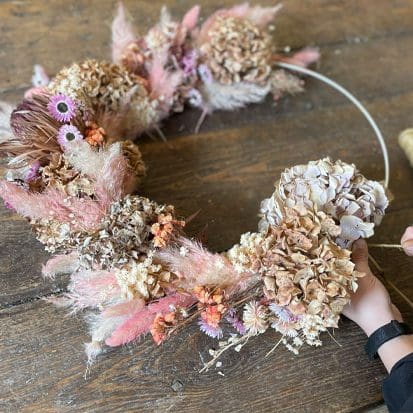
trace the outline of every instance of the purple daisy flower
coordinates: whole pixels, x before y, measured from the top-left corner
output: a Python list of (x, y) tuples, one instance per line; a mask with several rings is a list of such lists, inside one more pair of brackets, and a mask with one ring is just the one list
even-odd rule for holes
[(72, 142), (77, 141), (83, 140), (83, 136), (78, 129), (78, 128), (72, 125), (63, 125), (59, 130), (57, 138), (57, 140), (62, 148), (64, 149), (68, 147)]
[(221, 328), (219, 327), (215, 327), (211, 326), (203, 320), (201, 318), (198, 323), (202, 332), (211, 337), (219, 339), (223, 337), (223, 332)]
[(77, 107), (75, 102), (69, 96), (61, 94), (56, 95), (52, 96), (49, 102), (48, 106), (48, 110), (54, 119), (60, 122), (68, 122), (73, 119), (76, 114), (76, 109)]

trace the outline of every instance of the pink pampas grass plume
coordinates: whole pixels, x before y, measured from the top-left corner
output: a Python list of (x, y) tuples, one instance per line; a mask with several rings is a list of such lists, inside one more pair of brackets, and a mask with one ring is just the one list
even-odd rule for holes
[(139, 310), (116, 328), (110, 337), (105, 340), (106, 345), (113, 347), (132, 342), (141, 336), (149, 332), (153, 322), (157, 314), (165, 315), (171, 311), (171, 307), (190, 307), (195, 301), (191, 296), (182, 294), (174, 294), (161, 298), (156, 302), (149, 304), (143, 309)]
[(192, 31), (196, 26), (198, 22), (200, 11), (200, 7), (201, 6), (197, 5), (193, 7), (184, 15), (184, 16), (181, 23), (182, 26), (189, 31)]
[(149, 80), (151, 95), (151, 99), (159, 99), (164, 106), (165, 116), (169, 113), (169, 110), (172, 103), (172, 98), (177, 88), (181, 84), (183, 77), (183, 72), (179, 70), (172, 72), (165, 68), (168, 57), (168, 49), (155, 55), (151, 66), (149, 69)]
[(112, 61), (115, 63), (121, 63), (123, 55), (125, 49), (128, 45), (136, 40), (136, 38), (132, 24), (130, 20), (126, 16), (125, 8), (122, 2), (119, 2), (117, 13), (112, 23)]
[(314, 63), (319, 60), (320, 54), (318, 48), (311, 47), (307, 47), (289, 56), (280, 56), (278, 55), (274, 56), (274, 60), (277, 61), (294, 64), (299, 66), (306, 67)]
[(0, 197), (18, 213), (26, 218), (39, 219), (52, 219), (70, 224), (73, 229), (86, 230), (92, 230), (96, 228), (105, 214), (105, 211), (97, 201), (72, 197), (70, 198), (63, 192), (53, 189), (48, 189), (41, 193), (32, 193), (12, 183), (0, 179)]
[(103, 205), (107, 206), (114, 201), (119, 200), (123, 195), (131, 193), (136, 189), (137, 181), (135, 176), (125, 156), (120, 153), (111, 153), (106, 159), (102, 169), (97, 177), (96, 186), (96, 192), (102, 204)]
[(126, 317), (131, 316), (138, 311), (142, 309), (145, 305), (145, 301), (142, 299), (133, 299), (135, 300), (130, 300), (109, 306), (101, 313), (104, 318), (117, 317)]
[(115, 274), (111, 272), (102, 270), (83, 270), (73, 274), (68, 288), (70, 293), (65, 294), (64, 297), (67, 301), (67, 305), (72, 308), (72, 312), (76, 312), (88, 308), (94, 308), (109, 303), (119, 296), (120, 291)]
[(230, 293), (234, 288), (242, 283), (245, 275), (237, 273), (228, 259), (221, 255), (212, 253), (203, 248), (202, 244), (183, 238), (179, 239), (180, 248), (174, 247), (169, 247), (158, 253), (158, 258), (180, 277), (177, 285), (189, 291), (199, 286), (212, 287), (220, 287), (225, 289), (226, 293)]
[(74, 272), (78, 269), (79, 264), (78, 260), (79, 258), (77, 252), (73, 252), (69, 254), (60, 254), (55, 256), (48, 260), (46, 264), (42, 268), (42, 274), (44, 278), (50, 279), (54, 279), (57, 275), (66, 274), (70, 274)]
[(245, 18), (249, 20), (258, 27), (263, 28), (267, 26), (275, 17), (275, 16), (282, 8), (282, 3), (272, 7), (250, 6), (249, 3), (244, 3), (227, 10), (225, 14), (234, 17)]

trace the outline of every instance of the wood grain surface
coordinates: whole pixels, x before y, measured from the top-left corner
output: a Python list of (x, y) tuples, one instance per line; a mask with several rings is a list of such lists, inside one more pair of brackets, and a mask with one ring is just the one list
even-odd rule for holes
[[(355, 325), (345, 319), (334, 333), (335, 341), (326, 334), (323, 348), (304, 350), (297, 358), (281, 348), (269, 357), (264, 357), (277, 338), (270, 333), (248, 343), (241, 353), (229, 352), (223, 356), (221, 368), (199, 376), (198, 371), (215, 342), (191, 327), (159, 348), (155, 348), (149, 338), (134, 345), (110, 351), (95, 364), (85, 377), (84, 342), (88, 340), (86, 328), (81, 317), (69, 317), (42, 299), (65, 288), (67, 280), (45, 281), (40, 276), (41, 264), (48, 258), (25, 221), (0, 207), (0, 412), (7, 412), (297, 412), (337, 412), (366, 411), (381, 402), (381, 381), (386, 375), (380, 362), (368, 362), (363, 352), (365, 337)], [(239, 240), (240, 233), (256, 229), (259, 201), (272, 193), (273, 182), (285, 167), (326, 156), (354, 162), (368, 178), (383, 179), (383, 168), (379, 148), (365, 120), (346, 100), (316, 81), (308, 79), (306, 92), (299, 96), (284, 99), (276, 105), (271, 101), (232, 113), (220, 112), (209, 116), (198, 135), (192, 133), (200, 112), (191, 109), (164, 122), (163, 131), (168, 137), (168, 143), (141, 138), (141, 149), (150, 170), (139, 192), (157, 201), (173, 203), (182, 217), (201, 211), (187, 230), (191, 236), (206, 230), (208, 247), (216, 251), (224, 250)], [(322, 57), (317, 70), (331, 77), (356, 94), (366, 105), (378, 122), (389, 144), (392, 172), (390, 188), (395, 198), (372, 242), (397, 243), (405, 227), (413, 222), (413, 172), (397, 144), (397, 134), (413, 124), (413, 54), (413, 0), (285, 0), (283, 9), (276, 21), (274, 40), (281, 50), (287, 46), (296, 49), (308, 45), (319, 45)], [(17, 103), (30, 82), (33, 63), (42, 63), (51, 74), (73, 61), (88, 57), (109, 58), (110, 24), (117, 1), (98, 0), (4, 1), (0, 3), (0, 99)], [(412, 261), (400, 252), (374, 248), (370, 251), (383, 268), (392, 296), (409, 322), (413, 322)], [(167, 4), (178, 16), (194, 4), (189, 1), (130, 1), (125, 2), (136, 23), (145, 30), (156, 21), (162, 4)], [(200, 2), (204, 17), (219, 7), (234, 2), (213, 0)]]

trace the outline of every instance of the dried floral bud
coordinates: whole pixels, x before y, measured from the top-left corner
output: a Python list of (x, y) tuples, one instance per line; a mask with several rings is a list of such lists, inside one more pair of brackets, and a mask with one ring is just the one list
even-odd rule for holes
[(170, 238), (171, 234), (179, 228), (183, 228), (185, 225), (185, 221), (181, 221), (175, 220), (171, 214), (160, 214), (157, 218), (158, 222), (152, 225), (151, 232), (154, 236), (153, 242), (155, 247), (161, 247), (161, 248), (166, 246)]
[(93, 196), (95, 192), (94, 184), (91, 179), (79, 173), (79, 171), (73, 168), (63, 154), (55, 153), (51, 158), (50, 162), (46, 166), (39, 168), (40, 179), (45, 189), (46, 188), (53, 188), (64, 191), (69, 196), (76, 196), (80, 197), (85, 196)]
[(102, 146), (105, 141), (106, 132), (105, 132), (104, 128), (98, 126), (96, 123), (92, 122), (88, 122), (87, 127), (85, 131), (85, 140), (92, 146)]
[(253, 335), (257, 335), (265, 332), (268, 327), (267, 312), (266, 307), (260, 304), (256, 301), (252, 301), (244, 305), (243, 318), (243, 323), (245, 327), (248, 334)]
[(116, 277), (121, 291), (122, 300), (130, 300), (140, 298), (146, 300), (159, 298), (165, 295), (165, 291), (163, 290), (163, 286), (171, 282), (174, 276), (171, 272), (164, 268), (161, 264), (154, 262), (153, 255), (150, 251), (147, 255), (142, 255), (139, 260), (131, 260), (120, 268), (115, 268), (114, 271)]

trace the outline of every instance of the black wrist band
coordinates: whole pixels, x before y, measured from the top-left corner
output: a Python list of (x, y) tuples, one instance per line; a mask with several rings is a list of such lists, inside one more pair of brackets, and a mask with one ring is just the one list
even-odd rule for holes
[(412, 333), (408, 325), (400, 322), (396, 320), (392, 320), (391, 322), (381, 327), (372, 333), (368, 339), (365, 346), (365, 350), (370, 360), (372, 360), (378, 357), (377, 351), (381, 345), (390, 340), (398, 336), (412, 334)]

